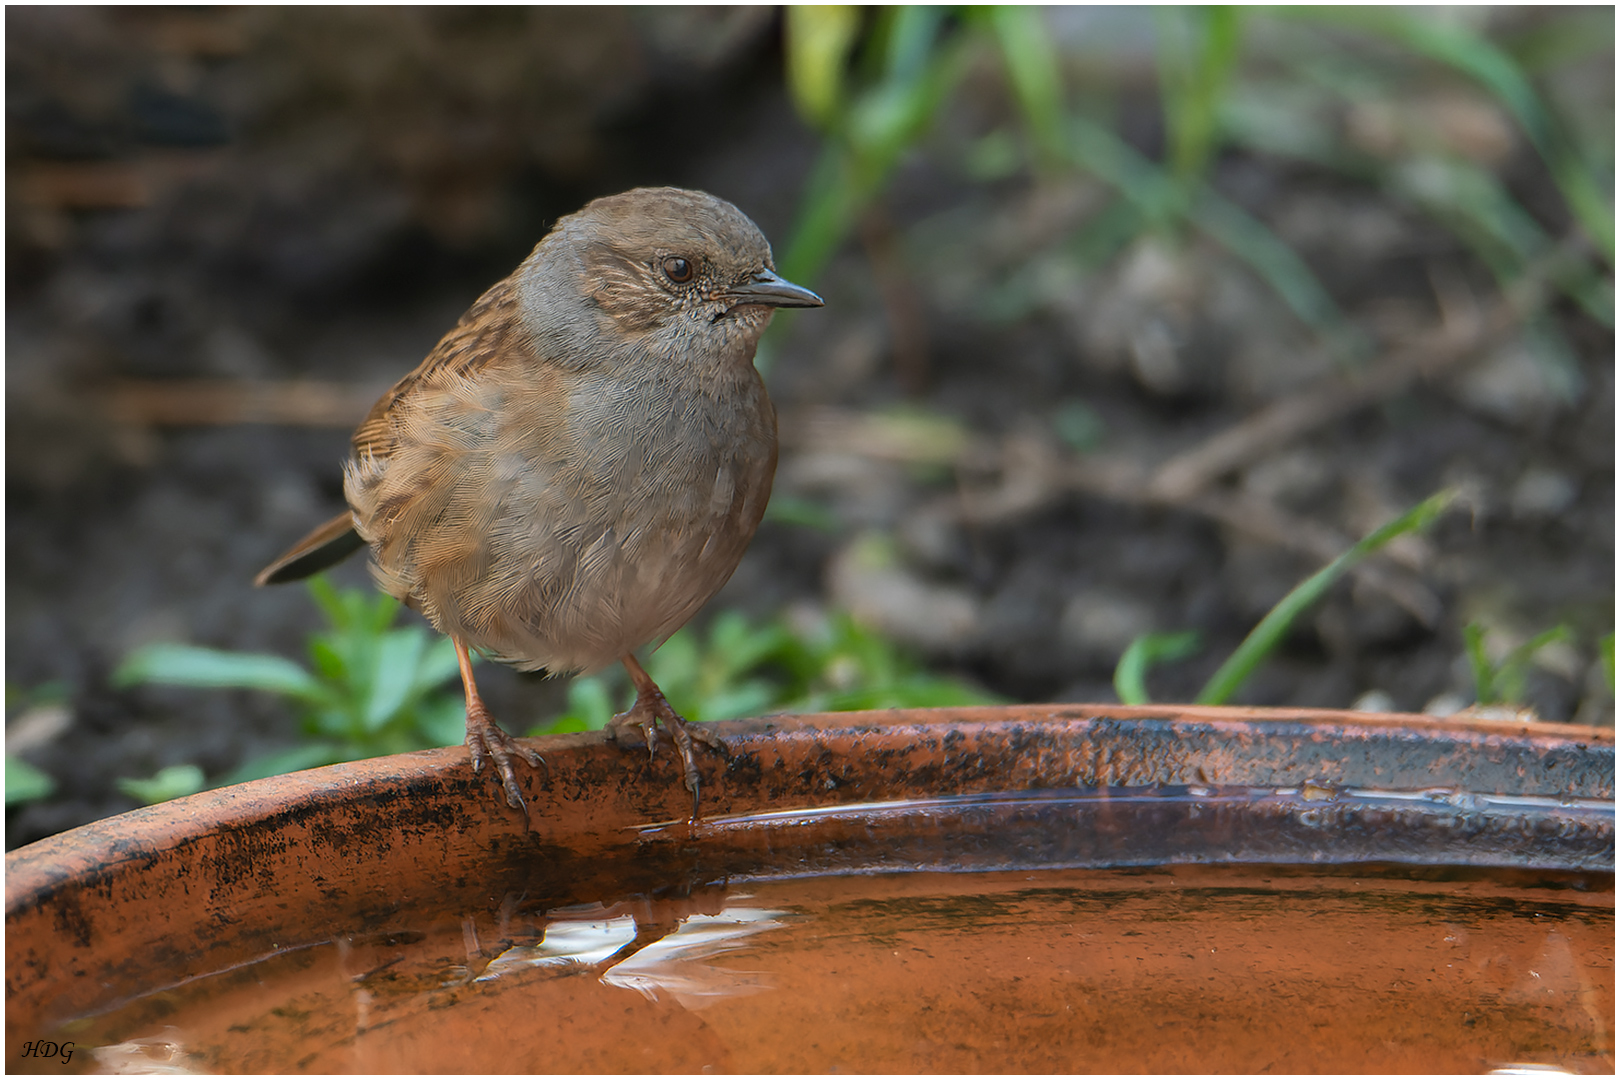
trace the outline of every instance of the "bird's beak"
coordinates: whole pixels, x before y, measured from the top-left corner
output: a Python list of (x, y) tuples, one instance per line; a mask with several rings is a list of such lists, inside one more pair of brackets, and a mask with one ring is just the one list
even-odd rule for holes
[(811, 290), (785, 280), (769, 269), (756, 273), (750, 281), (727, 289), (723, 296), (740, 304), (753, 304), (775, 307), (824, 307), (824, 301)]

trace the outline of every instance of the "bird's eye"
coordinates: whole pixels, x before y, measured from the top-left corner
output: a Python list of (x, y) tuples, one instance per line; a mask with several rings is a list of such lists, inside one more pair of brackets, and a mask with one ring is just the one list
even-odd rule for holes
[(663, 262), (663, 270), (670, 280), (678, 284), (683, 284), (692, 280), (695, 272), (693, 265), (689, 260), (679, 257), (668, 257)]

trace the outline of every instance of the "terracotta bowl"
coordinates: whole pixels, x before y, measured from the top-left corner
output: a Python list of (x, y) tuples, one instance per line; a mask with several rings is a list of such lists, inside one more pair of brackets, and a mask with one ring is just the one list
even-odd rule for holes
[(519, 769), (527, 785), (527, 813), (507, 808), (489, 774), (474, 776), (460, 747), (327, 767), (199, 794), (90, 824), (10, 853), (6, 863), (7, 1045), (14, 1064), (18, 1043), (151, 990), (322, 941), (354, 925), (385, 925), (407, 910), (496, 902), (505, 894), (539, 909), (715, 883), (893, 871), (1236, 864), (1412, 864), (1613, 872), (1614, 732), (1574, 726), (1307, 710), (1059, 705), (782, 717), (718, 723), (730, 758), (701, 751), (703, 819), (687, 823), (688, 800), (666, 747), (655, 758), (619, 750), (597, 733), (540, 739), (544, 770)]

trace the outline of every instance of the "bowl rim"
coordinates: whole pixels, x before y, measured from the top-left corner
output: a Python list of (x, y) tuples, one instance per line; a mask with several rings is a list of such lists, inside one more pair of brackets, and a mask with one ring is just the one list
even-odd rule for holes
[[(1088, 721), (1121, 722), (1159, 721), (1175, 725), (1206, 725), (1230, 734), (1304, 724), (1325, 736), (1359, 740), (1394, 731), (1413, 738), (1443, 738), (1487, 745), (1513, 743), (1540, 750), (1608, 748), (1610, 796), (1615, 729), (1517, 718), (1505, 720), (1461, 713), (1443, 717), (1408, 713), (1375, 713), (1333, 709), (1157, 704), (1139, 705), (1053, 704), (897, 709), (811, 714), (783, 714), (708, 723), (727, 743), (785, 743), (797, 740), (860, 742), (905, 728), (946, 731), (968, 725)], [(55, 834), (6, 853), (6, 912), (81, 872), (117, 861), (134, 849), (165, 848), (202, 834), (260, 823), (290, 807), (349, 802), (390, 790), (407, 791), (452, 780), (458, 789), (482, 781), (491, 785), (485, 801), (494, 803), (493, 783), (472, 774), (465, 748), (457, 746), (403, 753), (312, 768), (210, 790), (115, 815)], [(602, 731), (523, 738), (551, 762), (574, 755), (615, 749)], [(512, 820), (532, 819), (539, 807), (533, 797), (525, 815), (510, 810)], [(661, 742), (659, 758), (667, 758), (667, 747)]]

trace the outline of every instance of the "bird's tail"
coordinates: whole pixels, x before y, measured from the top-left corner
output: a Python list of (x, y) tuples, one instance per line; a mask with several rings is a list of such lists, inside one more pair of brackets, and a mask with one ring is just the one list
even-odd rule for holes
[(355, 529), (351, 514), (346, 511), (312, 531), (258, 574), (254, 581), (256, 586), (277, 584), (306, 578), (339, 562), (363, 546), (365, 542)]

